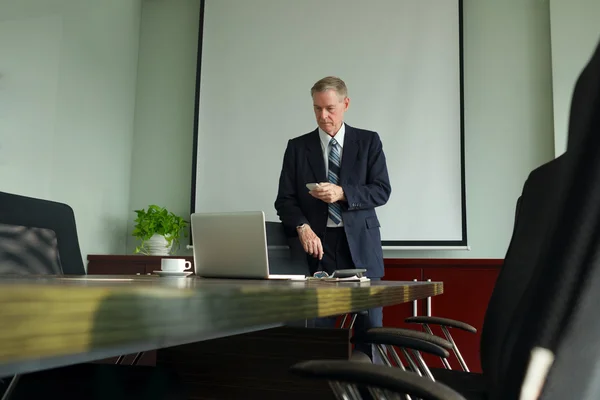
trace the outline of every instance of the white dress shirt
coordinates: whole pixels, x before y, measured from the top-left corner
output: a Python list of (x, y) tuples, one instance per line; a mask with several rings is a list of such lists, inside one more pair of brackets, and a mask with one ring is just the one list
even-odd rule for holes
[[(318, 128), (323, 155), (324, 159), (325, 169), (326, 176), (328, 176), (329, 150), (329, 144), (332, 138), (331, 136), (320, 128)], [(338, 131), (334, 136), (339, 146), (340, 163), (341, 162), (343, 150), (345, 134), (345, 123), (343, 123)], [(343, 227), (343, 221), (339, 224), (335, 224), (328, 216), (327, 227)]]

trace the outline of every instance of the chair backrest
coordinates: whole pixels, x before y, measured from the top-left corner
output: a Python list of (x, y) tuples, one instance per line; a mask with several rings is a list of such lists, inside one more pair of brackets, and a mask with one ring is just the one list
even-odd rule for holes
[(269, 270), (270, 274), (286, 274), (307, 275), (310, 273), (306, 255), (297, 237), (289, 237), (286, 232), (281, 222), (274, 222), (266, 221), (266, 230), (268, 250)]
[[(529, 318), (524, 318), (521, 333), (508, 367), (517, 376), (525, 376), (530, 365), (539, 370), (537, 363), (529, 364), (532, 357), (537, 361), (537, 354), (554, 355), (561, 344), (564, 350), (555, 363), (556, 377), (562, 381), (562, 391), (554, 391), (557, 396), (568, 392), (567, 398), (598, 398), (598, 384), (596, 380), (599, 369), (597, 341), (599, 325), (589, 319), (597, 320), (597, 300), (598, 286), (591, 286), (598, 281), (598, 256), (600, 249), (600, 41), (594, 53), (578, 78), (573, 94), (570, 113), (568, 149), (565, 154), (562, 199), (560, 207), (555, 216), (548, 216), (556, 220), (556, 226), (545, 247), (543, 257), (539, 258), (536, 270), (535, 286), (530, 289), (523, 311)], [(507, 379), (505, 383), (505, 394), (516, 394), (520, 386), (518, 381)], [(541, 382), (527, 381), (534, 392), (538, 390)], [(561, 360), (570, 351), (574, 352), (568, 363)], [(577, 371), (580, 375), (576, 380), (570, 380), (568, 376)], [(595, 338), (590, 344), (589, 337)], [(586, 360), (581, 365), (579, 359)]]
[(66, 204), (23, 196), (4, 192), (0, 192), (0, 274), (66, 274), (79, 275), (86, 274), (81, 255), (73, 210)]
[(32, 275), (55, 274), (63, 274), (58, 249), (57, 238), (54, 230), (39, 228), (5, 224), (0, 224), (0, 275)]
[(537, 261), (543, 252), (546, 239), (553, 230), (555, 220), (548, 216), (555, 215), (558, 207), (562, 181), (561, 176), (563, 169), (563, 157), (559, 157), (533, 170), (524, 184), (521, 196), (518, 201), (514, 229), (501, 271), (497, 279), (486, 313), (483, 326), (480, 349), (482, 369), (489, 383), (493, 386), (500, 385), (506, 372), (503, 367), (503, 359), (510, 357), (514, 343), (520, 330), (514, 319), (520, 312), (519, 307), (523, 307), (523, 297), (534, 282)]

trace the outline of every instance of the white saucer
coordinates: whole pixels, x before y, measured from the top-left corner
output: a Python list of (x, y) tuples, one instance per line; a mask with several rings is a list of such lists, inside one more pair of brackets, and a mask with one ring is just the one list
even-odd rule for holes
[(191, 274), (193, 272), (188, 270), (184, 271), (168, 271), (156, 270), (152, 272), (162, 277), (186, 277)]

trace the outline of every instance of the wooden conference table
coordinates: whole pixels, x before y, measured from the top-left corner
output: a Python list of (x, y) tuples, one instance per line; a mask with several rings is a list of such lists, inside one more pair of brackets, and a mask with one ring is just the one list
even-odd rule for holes
[(233, 280), (202, 279), (192, 276), (185, 278), (162, 278), (154, 276), (128, 276), (88, 275), (84, 276), (52, 276), (0, 277), (0, 376), (24, 373), (76, 363), (82, 363), (130, 353), (158, 349), (281, 326), (290, 321), (344, 314), (374, 307), (398, 304), (443, 294), (442, 282), (418, 282), (376, 281), (364, 283), (338, 283), (311, 281)]

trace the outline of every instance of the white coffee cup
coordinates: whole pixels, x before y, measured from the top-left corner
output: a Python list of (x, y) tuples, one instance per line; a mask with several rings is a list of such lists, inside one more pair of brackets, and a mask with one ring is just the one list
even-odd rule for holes
[(161, 261), (161, 270), (169, 272), (182, 272), (191, 269), (191, 262), (184, 259), (174, 258), (162, 258)]

